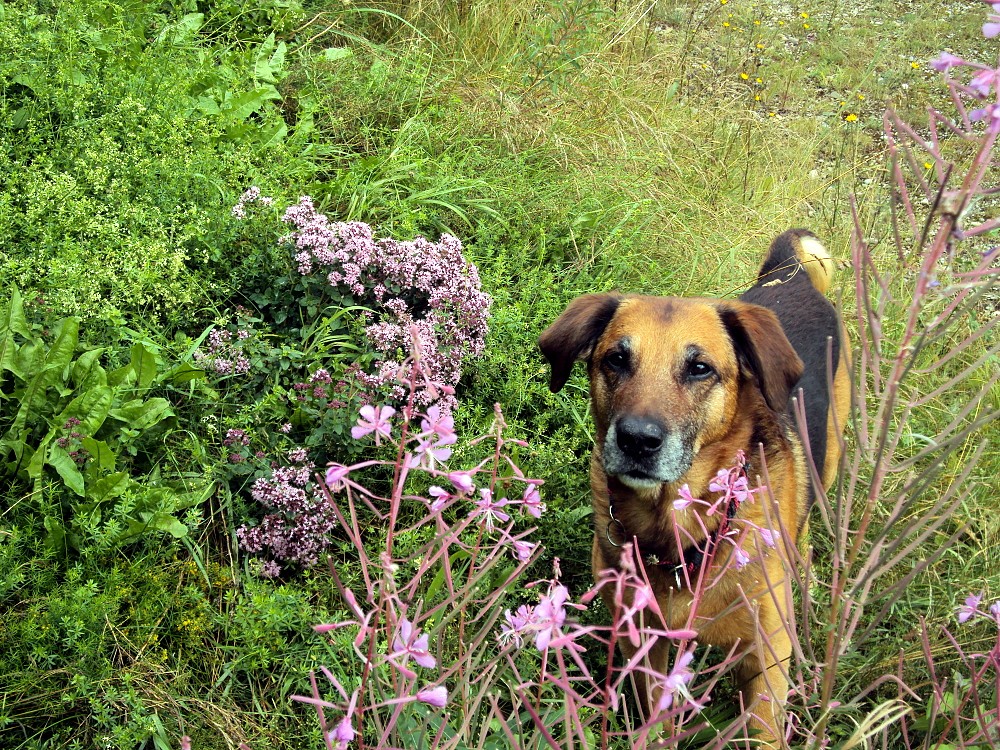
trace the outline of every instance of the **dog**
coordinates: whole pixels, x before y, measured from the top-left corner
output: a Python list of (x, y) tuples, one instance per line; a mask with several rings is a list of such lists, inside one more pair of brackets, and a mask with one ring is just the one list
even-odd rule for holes
[[(835, 481), (841, 454), (842, 430), (850, 405), (850, 359), (846, 329), (826, 294), (836, 266), (818, 239), (806, 229), (792, 229), (775, 238), (752, 287), (736, 300), (621, 295), (616, 293), (587, 294), (575, 299), (539, 337), (539, 347), (551, 367), (550, 389), (556, 393), (566, 384), (575, 361), (586, 361), (596, 439), (590, 469), (595, 534), (592, 553), (593, 573), (621, 567), (622, 546), (632, 541), (668, 628), (694, 628), (700, 641), (742, 654), (736, 671), (743, 705), (750, 710), (749, 726), (758, 742), (770, 747), (782, 746), (783, 705), (788, 693), (787, 667), (792, 651), (793, 616), (788, 572), (806, 528), (812, 500)], [(721, 494), (708, 489), (719, 472), (733, 466), (738, 454), (745, 462), (739, 471), (750, 487), (767, 484), (752, 500), (706, 510)], [(667, 674), (671, 643), (661, 637), (648, 651), (648, 666), (658, 674)], [(651, 716), (657, 689), (641, 671), (633, 672), (645, 716)], [(754, 542), (752, 532), (736, 538), (736, 528), (781, 531), (774, 548)], [(702, 501), (679, 511), (674, 503), (684, 492)], [(638, 651), (626, 638), (618, 641), (626, 661)], [(807, 428), (800, 434), (795, 408), (804, 413)], [(744, 548), (743, 566), (732, 564), (738, 547)], [(698, 588), (697, 612), (690, 612)], [(613, 612), (611, 594), (602, 594)]]

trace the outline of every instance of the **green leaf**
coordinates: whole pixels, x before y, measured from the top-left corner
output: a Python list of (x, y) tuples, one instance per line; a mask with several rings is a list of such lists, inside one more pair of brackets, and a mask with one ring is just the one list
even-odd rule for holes
[(348, 58), (353, 56), (353, 52), (350, 48), (344, 47), (336, 47), (334, 48), (328, 48), (323, 51), (323, 56), (326, 61), (331, 62)]
[(103, 347), (89, 350), (80, 355), (74, 363), (71, 377), (76, 390), (83, 391), (92, 388), (107, 385), (107, 375), (104, 369), (99, 363), (99, 357), (104, 352)]
[(131, 481), (127, 472), (118, 472), (104, 477), (94, 482), (87, 492), (86, 495), (88, 499), (98, 503), (121, 496), (128, 488)]
[(84, 478), (77, 465), (64, 448), (54, 444), (50, 448), (46, 463), (54, 468), (63, 480), (64, 484), (75, 493), (81, 497), (85, 496)]
[(140, 514), (141, 520), (132, 519), (128, 520), (128, 527), (122, 538), (138, 536), (150, 529), (165, 532), (178, 539), (186, 536), (188, 531), (187, 527), (171, 514), (160, 511)]
[(98, 441), (91, 437), (84, 437), (81, 442), (82, 447), (91, 455), (91, 462), (88, 466), (88, 474), (91, 470), (96, 473), (113, 471), (116, 463), (117, 455), (104, 441)]
[(224, 102), (221, 116), (226, 120), (234, 122), (241, 122), (261, 109), (268, 101), (281, 99), (280, 95), (272, 85), (266, 85), (232, 98)]
[(206, 371), (193, 366), (187, 362), (182, 362), (168, 373), (168, 377), (171, 382), (175, 384), (180, 384), (192, 381), (198, 379), (204, 379), (206, 376)]
[(135, 343), (131, 349), (131, 360), (130, 365), (136, 376), (136, 381), (139, 388), (144, 389), (148, 389), (156, 377), (157, 369), (157, 362), (154, 354), (146, 350), (141, 343)]
[(98, 386), (87, 391), (74, 398), (57, 418), (54, 423), (53, 429), (60, 429), (65, 422), (71, 418), (80, 419), (80, 425), (76, 426), (76, 431), (87, 436), (93, 436), (104, 423), (109, 414), (113, 400), (113, 392), (109, 386)]
[(54, 551), (61, 552), (65, 550), (65, 545), (66, 531), (60, 519), (50, 516), (46, 516), (43, 521), (43, 525), (47, 532), (46, 545)]
[(141, 430), (147, 429), (175, 415), (170, 404), (165, 398), (154, 398), (149, 400), (135, 399), (125, 403), (115, 409), (109, 410), (109, 417), (124, 422), (132, 429)]

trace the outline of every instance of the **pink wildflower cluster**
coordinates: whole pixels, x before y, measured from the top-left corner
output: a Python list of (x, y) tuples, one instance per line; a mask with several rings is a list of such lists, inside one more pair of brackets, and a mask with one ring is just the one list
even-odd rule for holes
[(273, 199), (262, 195), (259, 187), (252, 186), (243, 193), (232, 210), (232, 215), (237, 218), (242, 219), (247, 217), (246, 207), (251, 204), (258, 203), (262, 205), (269, 206), (273, 204)]
[[(539, 490), (542, 481), (525, 477), (516, 468), (513, 480), (524, 484), (521, 498), (516, 500), (497, 496), (491, 487), (477, 487), (473, 476), (483, 470), (483, 464), (469, 471), (450, 471), (445, 467), (457, 438), (454, 427), (454, 417), (436, 404), (407, 420), (408, 407), (402, 416), (404, 424), (400, 431), (404, 436), (403, 466), (408, 470), (424, 471), (436, 479), (446, 479), (451, 486), (450, 490), (436, 484), (428, 488), (427, 506), (435, 515), (459, 500), (469, 501), (468, 518), (486, 532), (498, 532), (510, 542), (513, 554), (520, 561), (528, 560), (538, 545), (508, 536), (513, 519), (508, 510), (520, 506), (523, 515), (538, 519), (546, 509)], [(372, 435), (377, 446), (383, 440), (391, 440), (393, 435), (392, 418), (398, 414), (393, 407), (366, 405), (360, 409), (359, 419), (350, 432), (357, 441)], [(349, 479), (350, 473), (374, 463), (369, 461), (352, 466), (332, 463), (325, 475), (327, 487), (335, 493), (349, 487), (363, 491), (362, 487)], [(419, 418), (420, 431), (411, 430), (411, 425)]]
[(67, 434), (57, 439), (56, 444), (61, 448), (66, 449), (69, 456), (78, 467), (84, 466), (90, 458), (90, 454), (82, 445), (82, 441), (86, 436), (74, 429), (82, 423), (78, 418), (70, 417), (64, 424), (62, 428)]
[(223, 328), (215, 328), (208, 334), (206, 352), (199, 349), (194, 353), (194, 359), (202, 365), (220, 375), (245, 375), (250, 371), (251, 365), (250, 361), (242, 350), (242, 342), (250, 336), (250, 332), (244, 329), (239, 330), (235, 340), (231, 332)]
[(482, 291), (477, 268), (463, 258), (461, 241), (447, 234), (435, 243), (420, 237), (410, 241), (376, 240), (369, 225), (359, 222), (333, 222), (316, 210), (310, 197), (302, 197), (299, 203), (286, 209), (283, 219), (295, 228), (288, 239), (294, 244), (297, 269), (302, 276), (322, 272), (331, 286), (348, 292), (359, 302), (377, 310), (366, 330), (371, 346), (386, 359), (371, 373), (359, 373), (359, 379), (369, 387), (388, 387), (393, 398), (402, 399), (406, 392), (397, 382), (400, 365), (399, 352), (410, 352), (413, 328), (418, 332), (424, 369), (429, 382), (438, 386), (419, 390), (415, 395), (420, 406), (438, 402), (447, 410), (454, 405), (454, 395), (448, 391), (458, 382), (464, 357), (479, 357), (484, 351), (491, 297)]
[(268, 577), (277, 576), (281, 570), (278, 560), (295, 565), (308, 566), (315, 564), (329, 543), (329, 535), (336, 525), (335, 515), (322, 494), (314, 492), (311, 478), (314, 468), (305, 450), (300, 448), (291, 451), (288, 456), (291, 465), (272, 469), (271, 477), (260, 477), (252, 484), (252, 498), (273, 511), (264, 517), (258, 526), (251, 527), (243, 524), (236, 532), (241, 546), (247, 553), (266, 554), (273, 559), (263, 562), (262, 573)]

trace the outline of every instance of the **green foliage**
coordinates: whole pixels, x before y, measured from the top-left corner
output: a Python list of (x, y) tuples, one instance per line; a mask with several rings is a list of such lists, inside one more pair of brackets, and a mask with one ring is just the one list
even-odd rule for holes
[(188, 532), (175, 513), (202, 503), (211, 490), (163, 481), (148, 452), (150, 441), (162, 435), (175, 416), (167, 400), (148, 395), (159, 375), (155, 357), (138, 342), (132, 347), (130, 363), (109, 372), (99, 362), (104, 349), (83, 347), (79, 355), (78, 322), (72, 317), (57, 322), (48, 336), (33, 334), (27, 323), (17, 287), (0, 318), (0, 394), (6, 406), (0, 419), (0, 474), (14, 495), (23, 493), (28, 504), (39, 509), (51, 550), (80, 549), (93, 540), (109, 548), (149, 531), (165, 532), (179, 538)]
[(286, 74), (286, 45), (271, 34), (246, 50), (207, 47), (201, 34), (203, 14), (162, 15), (156, 3), (59, 3), (58, 10), (34, 12), (25, 4), (6, 5), (0, 38), (0, 169), (6, 176), (0, 198), (0, 285), (17, 284), (32, 297), (39, 293), (57, 314), (77, 316), (87, 325), (106, 334), (119, 322), (190, 322), (213, 298), (206, 294), (206, 280), (217, 279), (224, 290), (233, 269), (249, 259), (231, 246), (234, 221), (229, 214), (240, 184), (262, 166), (285, 165), (272, 179), (308, 174), (312, 167), (297, 157), (304, 145), (281, 116), (279, 87)]

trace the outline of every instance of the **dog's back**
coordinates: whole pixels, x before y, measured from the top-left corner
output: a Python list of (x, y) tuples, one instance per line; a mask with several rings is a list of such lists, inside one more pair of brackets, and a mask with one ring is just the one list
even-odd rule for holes
[[(804, 373), (792, 391), (788, 407), (795, 421), (791, 399), (799, 397), (804, 401), (809, 453), (825, 486), (834, 475), (840, 454), (839, 445), (830, 444), (842, 429), (849, 405), (849, 359), (842, 347), (842, 326), (835, 308), (824, 295), (829, 288), (835, 269), (834, 262), (817, 238), (806, 229), (792, 229), (780, 235), (774, 240), (760, 269), (755, 285), (741, 296), (741, 300), (771, 309), (777, 316), (787, 337), (804, 364)], [(831, 424), (839, 417), (839, 431)]]

